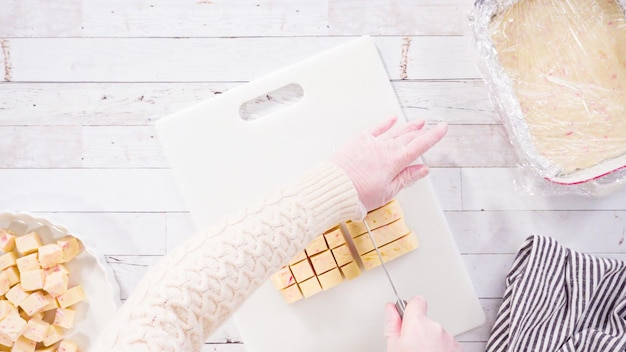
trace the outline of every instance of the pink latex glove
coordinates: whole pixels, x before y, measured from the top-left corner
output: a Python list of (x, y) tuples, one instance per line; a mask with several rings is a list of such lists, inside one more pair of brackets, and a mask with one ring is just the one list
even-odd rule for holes
[(411, 165), (425, 152), (442, 139), (447, 131), (447, 126), (444, 122), (428, 130), (423, 129), (425, 122), (421, 120), (410, 122), (396, 129), (392, 129), (397, 120), (395, 116), (381, 123), (370, 131), (362, 133), (345, 144), (334, 156), (331, 160), (346, 172), (356, 188), (365, 211), (362, 215), (364, 217), (366, 212), (377, 208), (389, 202), (401, 190), (427, 175), (429, 171), (428, 167), (422, 164)]
[(405, 311), (403, 321), (400, 317), (394, 305), (389, 302), (385, 308), (385, 335), (387, 342), (387, 352), (458, 352), (463, 351), (461, 347), (453, 337), (443, 329), (441, 325), (430, 319), (427, 315), (427, 302), (423, 297), (417, 296), (408, 302)]

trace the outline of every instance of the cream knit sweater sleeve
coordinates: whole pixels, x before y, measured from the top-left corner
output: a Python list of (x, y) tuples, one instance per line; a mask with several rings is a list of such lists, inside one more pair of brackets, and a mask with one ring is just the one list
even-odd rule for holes
[(203, 230), (168, 254), (148, 271), (109, 325), (101, 334), (91, 351), (133, 351), (200, 351), (205, 339), (230, 317), (246, 298), (277, 270), (317, 235), (341, 221), (359, 217), (358, 194), (346, 174), (332, 163), (323, 163), (296, 183), (271, 195), (255, 207), (246, 209), (222, 226)]

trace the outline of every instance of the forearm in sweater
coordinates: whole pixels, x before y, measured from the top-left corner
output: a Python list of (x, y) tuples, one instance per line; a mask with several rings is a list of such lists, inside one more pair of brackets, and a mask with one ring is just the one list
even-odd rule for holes
[(253, 209), (246, 209), (223, 226), (202, 231), (167, 255), (146, 274), (105, 331), (101, 335), (95, 346), (97, 351), (199, 351), (206, 338), (231, 316), (244, 300), (277, 270), (317, 235), (341, 221), (359, 217), (358, 195), (347, 175), (332, 163), (323, 163), (297, 183), (270, 196)]

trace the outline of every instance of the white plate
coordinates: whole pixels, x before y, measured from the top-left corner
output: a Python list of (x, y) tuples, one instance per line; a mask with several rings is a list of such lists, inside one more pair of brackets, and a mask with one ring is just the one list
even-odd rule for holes
[[(82, 284), (88, 299), (75, 305), (77, 312), (76, 327), (68, 331), (66, 337), (78, 343), (80, 351), (89, 351), (90, 346), (104, 327), (113, 317), (119, 305), (119, 289), (112, 271), (105, 261), (103, 257), (95, 255), (89, 248), (89, 244), (81, 240), (84, 249), (78, 256), (67, 265), (70, 271), (70, 287), (78, 284)], [(47, 219), (38, 218), (25, 214), (0, 213), (0, 228), (5, 228), (21, 236), (35, 230), (40, 236), (44, 244), (53, 242), (58, 239), (67, 235), (72, 235), (80, 240), (80, 235), (73, 234), (61, 226), (50, 223)]]

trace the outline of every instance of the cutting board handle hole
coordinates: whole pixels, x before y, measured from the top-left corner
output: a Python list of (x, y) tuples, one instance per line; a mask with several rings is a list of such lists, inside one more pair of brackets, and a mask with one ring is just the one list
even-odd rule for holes
[(292, 83), (243, 103), (240, 107), (239, 112), (242, 119), (246, 121), (252, 121), (294, 104), (301, 100), (303, 96), (303, 88), (298, 84)]

